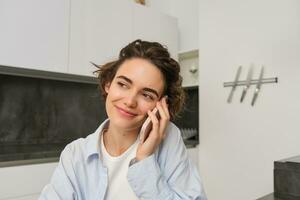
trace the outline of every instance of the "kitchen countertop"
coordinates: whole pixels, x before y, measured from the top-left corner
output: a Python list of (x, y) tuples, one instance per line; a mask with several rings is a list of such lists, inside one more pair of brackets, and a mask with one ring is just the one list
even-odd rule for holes
[(34, 159), (22, 160), (10, 161), (6, 161), (0, 162), (0, 168), (4, 167), (21, 166), (26, 165), (41, 164), (46, 163), (57, 162), (59, 161), (59, 157), (50, 157), (48, 158)]
[(278, 198), (274, 196), (274, 193), (272, 193), (270, 194), (265, 196), (258, 199), (256, 200), (284, 200), (279, 198)]
[(5, 167), (12, 166), (29, 164), (33, 164), (49, 162), (55, 162), (59, 160), (59, 157), (61, 152), (64, 148), (66, 144), (27, 144), (3, 145), (4, 144), (0, 145), (0, 167)]
[[(51, 162), (58, 162), (60, 154), (66, 145), (67, 144), (10, 144), (8, 145), (4, 144), (0, 144), (0, 167), (5, 167), (23, 165), (35, 164)], [(198, 140), (183, 140), (187, 148), (192, 148), (199, 144)]]

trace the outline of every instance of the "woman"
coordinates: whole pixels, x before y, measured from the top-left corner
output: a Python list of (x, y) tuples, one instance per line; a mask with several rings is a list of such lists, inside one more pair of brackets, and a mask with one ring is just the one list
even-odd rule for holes
[[(170, 57), (169, 52), (159, 43), (137, 40), (124, 47), (120, 52), (119, 59), (101, 66), (98, 71), (101, 91), (105, 101), (106, 110), (108, 117), (95, 132), (84, 139), (78, 139), (66, 146), (61, 155), (59, 163), (50, 182), (43, 190), (40, 199), (46, 199), (53, 200), (60, 199), (64, 200), (73, 199), (85, 200), (90, 199), (108, 200), (147, 199), (163, 200), (190, 199), (204, 200), (206, 197), (196, 168), (189, 159), (178, 128), (171, 121), (178, 113), (183, 105), (184, 95), (181, 85), (182, 79), (179, 74), (180, 68), (178, 63)], [(139, 132), (147, 116), (151, 118), (152, 124), (152, 129), (148, 137), (144, 140), (139, 140)], [(157, 108), (160, 118), (153, 112), (153, 108)]]

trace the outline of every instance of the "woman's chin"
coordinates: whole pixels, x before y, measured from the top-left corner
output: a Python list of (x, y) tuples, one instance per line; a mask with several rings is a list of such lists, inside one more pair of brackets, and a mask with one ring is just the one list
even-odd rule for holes
[(139, 129), (141, 127), (144, 120), (140, 120), (136, 119), (129, 120), (125, 118), (126, 119), (122, 118), (110, 118), (110, 123), (111, 123), (115, 126), (121, 129), (126, 130), (135, 129)]

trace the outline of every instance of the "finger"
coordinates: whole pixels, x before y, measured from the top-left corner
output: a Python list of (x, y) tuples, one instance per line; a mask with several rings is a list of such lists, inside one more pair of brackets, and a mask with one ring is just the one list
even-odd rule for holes
[(170, 116), (168, 107), (167, 98), (169, 97), (165, 96), (164, 96), (161, 102), (162, 102), (162, 106), (168, 119), (170, 119)]
[(157, 103), (157, 108), (159, 111), (161, 115), (161, 117), (159, 127), (159, 133), (162, 139), (163, 138), (165, 137), (165, 130), (167, 126), (168, 122), (169, 124), (169, 119), (164, 110), (162, 105), (159, 103)]
[(159, 121), (156, 116), (153, 112), (154, 111), (148, 111), (148, 116), (150, 117), (152, 124), (152, 130), (150, 136), (149, 134), (149, 138), (152, 134), (155, 138), (156, 137), (158, 136), (159, 126)]
[(165, 112), (165, 110), (160, 102), (157, 102), (156, 105), (157, 110), (158, 109), (161, 120), (166, 120), (168, 118)]

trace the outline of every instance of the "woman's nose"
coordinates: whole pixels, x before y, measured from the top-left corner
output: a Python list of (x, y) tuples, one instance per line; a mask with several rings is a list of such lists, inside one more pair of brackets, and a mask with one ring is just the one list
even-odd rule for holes
[(137, 106), (137, 99), (136, 94), (129, 94), (125, 99), (125, 104), (128, 108), (129, 107), (133, 108)]

